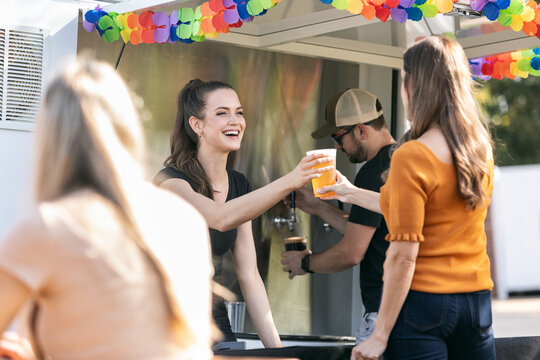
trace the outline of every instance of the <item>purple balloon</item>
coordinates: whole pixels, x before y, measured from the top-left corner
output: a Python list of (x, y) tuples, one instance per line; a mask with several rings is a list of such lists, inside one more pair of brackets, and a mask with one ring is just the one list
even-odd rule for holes
[(240, 19), (239, 13), (238, 12), (236, 8), (232, 9), (229, 9), (225, 10), (224, 15), (224, 20), (228, 25), (237, 23)]
[(412, 6), (415, 2), (415, 0), (400, 0), (400, 4), (399, 5), (404, 8), (408, 8), (412, 7)]
[(83, 19), (83, 23), (82, 24), (84, 29), (88, 32), (93, 32), (95, 30), (96, 26), (96, 24), (95, 23), (91, 23), (89, 22), (85, 19)]
[(470, 60), (471, 73), (475, 76), (482, 76), (482, 72), (481, 71), (482, 65), (484, 62), (483, 58), (476, 58)]
[(170, 29), (168, 26), (164, 29), (160, 28), (155, 29), (154, 35), (154, 39), (156, 43), (163, 43), (168, 41), (170, 33)]
[(179, 20), (178, 17), (178, 10), (173, 10), (169, 18), (169, 24), (172, 26), (177, 24)]
[(394, 8), (390, 10), (392, 19), (401, 23), (404, 23), (407, 19), (407, 13), (404, 9)]
[(223, 3), (224, 7), (228, 8), (236, 4), (234, 0), (223, 0)]
[(166, 25), (170, 25), (170, 20), (168, 15), (164, 12), (155, 12), (152, 18), (155, 25), (160, 26)]
[(473, 11), (481, 11), (484, 7), (487, 4), (488, 0), (470, 0), (470, 5)]

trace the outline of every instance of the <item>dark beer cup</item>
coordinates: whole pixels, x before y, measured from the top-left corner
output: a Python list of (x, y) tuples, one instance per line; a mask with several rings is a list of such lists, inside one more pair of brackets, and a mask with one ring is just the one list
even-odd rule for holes
[(285, 241), (285, 250), (288, 251), (303, 251), (307, 249), (307, 238), (304, 236), (297, 236), (295, 237), (291, 237), (285, 238), (284, 243)]

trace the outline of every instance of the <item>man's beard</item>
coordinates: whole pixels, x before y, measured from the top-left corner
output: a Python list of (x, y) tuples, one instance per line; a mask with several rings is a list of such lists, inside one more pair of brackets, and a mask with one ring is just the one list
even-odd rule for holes
[(350, 162), (353, 163), (359, 163), (363, 162), (367, 160), (367, 153), (360, 142), (355, 138), (353, 137), (354, 150), (350, 152), (346, 152)]

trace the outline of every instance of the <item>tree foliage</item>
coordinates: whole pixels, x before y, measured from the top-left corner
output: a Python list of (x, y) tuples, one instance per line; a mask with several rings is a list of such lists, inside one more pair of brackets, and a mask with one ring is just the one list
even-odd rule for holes
[(540, 78), (530, 76), (526, 79), (517, 78), (513, 80), (509, 79), (487, 81), (478, 94), (478, 100), (489, 122), (495, 146), (495, 163), (501, 166), (512, 165), (535, 164), (540, 163)]

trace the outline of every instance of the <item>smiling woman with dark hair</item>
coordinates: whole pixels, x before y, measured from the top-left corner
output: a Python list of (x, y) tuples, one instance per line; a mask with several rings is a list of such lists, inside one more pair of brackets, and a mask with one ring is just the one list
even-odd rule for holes
[[(171, 153), (165, 162), (165, 167), (155, 176), (154, 183), (175, 192), (192, 204), (203, 214), (209, 224), (216, 282), (220, 282), (221, 268), (224, 254), (232, 249), (236, 274), (250, 315), (265, 347), (280, 347), (281, 343), (274, 324), (265, 288), (258, 270), (251, 221), (285, 197), (292, 191), (303, 186), (327, 168), (311, 170), (314, 165), (328, 162), (327, 158), (314, 155), (303, 158), (294, 170), (275, 181), (259, 189), (251, 191), (249, 183), (244, 175), (226, 167), (229, 152), (239, 150), (246, 125), (240, 100), (230, 85), (215, 81), (204, 82), (197, 79), (189, 82), (181, 91), (178, 97), (178, 108), (176, 120), (171, 136)], [(237, 341), (230, 326), (223, 300), (214, 302), (213, 316), (226, 341)]]

